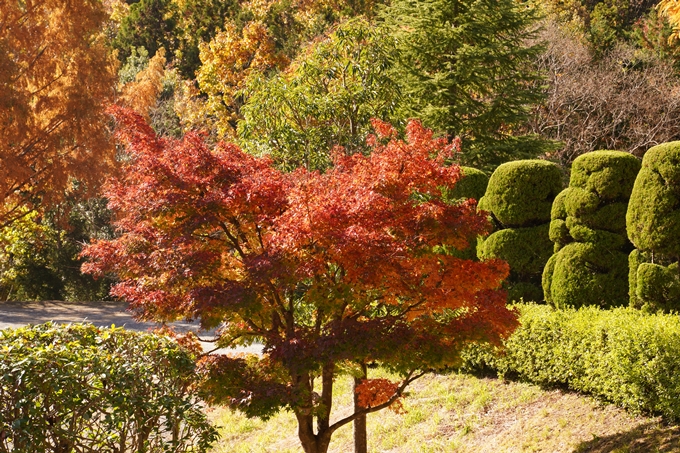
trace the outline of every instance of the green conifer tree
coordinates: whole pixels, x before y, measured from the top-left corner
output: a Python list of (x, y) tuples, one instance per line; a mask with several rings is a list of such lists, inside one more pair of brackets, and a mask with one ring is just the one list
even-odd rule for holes
[(527, 43), (534, 36), (538, 15), (536, 10), (525, 2), (510, 0), (395, 0), (382, 12), (386, 23), (398, 40), (400, 49), (400, 60), (396, 69), (403, 84), (404, 101), (402, 107), (405, 115), (419, 117), (429, 127), (463, 139), (463, 164), (491, 170), (504, 161), (533, 156), (547, 148), (550, 144), (534, 136), (522, 136), (519, 132), (520, 125), (526, 120), (530, 106), (542, 101), (541, 77), (532, 63), (541, 51), (541, 45)]

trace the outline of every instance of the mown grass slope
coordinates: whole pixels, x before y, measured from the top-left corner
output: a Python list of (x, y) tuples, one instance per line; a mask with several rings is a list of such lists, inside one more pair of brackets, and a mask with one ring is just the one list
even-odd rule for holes
[[(388, 410), (368, 415), (369, 451), (400, 453), (422, 452), (501, 453), (505, 452), (594, 453), (643, 453), (680, 451), (680, 426), (666, 424), (659, 418), (635, 416), (611, 405), (603, 405), (589, 397), (557, 390), (546, 390), (534, 385), (489, 378), (478, 378), (467, 375), (451, 374), (426, 376), (414, 384), (409, 397), (403, 401), (407, 414), (400, 415)], [(210, 416), (220, 427), (222, 437), (213, 453), (226, 453), (303, 452), (297, 440), (295, 419), (291, 413), (281, 413), (266, 422), (250, 419), (226, 409), (212, 408)], [(332, 452), (352, 452), (352, 427), (348, 426), (336, 432), (331, 447)], [(350, 410), (350, 380), (343, 379), (338, 382), (338, 416)]]

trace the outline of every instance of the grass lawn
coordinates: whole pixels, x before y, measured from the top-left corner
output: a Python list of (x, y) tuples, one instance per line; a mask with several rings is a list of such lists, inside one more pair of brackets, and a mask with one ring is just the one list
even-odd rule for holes
[[(403, 401), (407, 414), (398, 415), (388, 409), (368, 416), (369, 451), (402, 453), (423, 452), (450, 452), (501, 453), (506, 452), (631, 453), (680, 452), (680, 426), (664, 424), (659, 418), (633, 416), (618, 408), (603, 405), (588, 397), (556, 390), (544, 390), (534, 385), (488, 378), (478, 378), (466, 375), (451, 374), (425, 376), (411, 386), (410, 396)], [(211, 408), (210, 417), (220, 428), (221, 438), (212, 453), (301, 453), (296, 431), (296, 422), (292, 413), (282, 412), (266, 422), (256, 419), (250, 419), (224, 408)], [(351, 399), (350, 378), (342, 378), (336, 384), (336, 418), (349, 412)], [(350, 424), (334, 433), (330, 452), (352, 452), (352, 428)], [(379, 377), (374, 369), (370, 377)]]

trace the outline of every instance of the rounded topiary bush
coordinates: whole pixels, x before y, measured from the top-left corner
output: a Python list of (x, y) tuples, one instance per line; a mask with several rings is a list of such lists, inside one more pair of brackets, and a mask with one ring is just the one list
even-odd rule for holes
[(641, 168), (633, 188), (626, 218), (628, 236), (633, 244), (640, 250), (671, 256), (680, 256), (680, 141), (658, 145), (648, 150), (643, 159)]
[(594, 243), (575, 242), (565, 246), (549, 260), (544, 273), (544, 295), (546, 300), (556, 307), (596, 305), (603, 307), (619, 306), (625, 304), (628, 299), (628, 289), (627, 285), (628, 271), (628, 254), (612, 250)]
[(637, 175), (640, 170), (640, 161), (634, 156), (626, 152), (601, 150), (581, 155), (573, 162), (570, 181), (570, 186), (583, 189), (596, 195), (600, 200), (609, 201), (619, 199), (628, 201)]
[(543, 290), (546, 301), (557, 307), (595, 305), (607, 307), (626, 304), (628, 297), (628, 253), (631, 247), (625, 234), (625, 216), (631, 191), (641, 162), (630, 154), (617, 151), (595, 151), (578, 157), (573, 164), (570, 185), (556, 197), (551, 213), (550, 238), (553, 242), (555, 255), (548, 261), (543, 273)]
[(483, 260), (494, 258), (500, 258), (507, 262), (518, 281), (524, 280), (532, 276), (542, 273), (544, 264), (552, 254), (552, 243), (548, 237), (549, 224), (544, 224), (535, 227), (503, 229), (493, 233), (482, 242), (478, 249), (478, 257)]
[(472, 167), (461, 166), (461, 177), (456, 184), (447, 194), (447, 198), (453, 200), (464, 198), (465, 200), (470, 198), (478, 200), (485, 195), (489, 179), (485, 172)]
[(553, 201), (562, 189), (562, 173), (558, 166), (551, 162), (540, 160), (521, 160), (503, 164), (498, 167), (490, 177), (483, 205), (485, 209), (491, 211), (496, 219), (505, 227), (515, 227), (532, 226), (549, 222)]
[(508, 262), (511, 270), (507, 285), (510, 301), (520, 299), (536, 301), (542, 300), (541, 277), (544, 265), (552, 253), (553, 246), (549, 236), (550, 226), (549, 222), (553, 199), (562, 189), (562, 173), (556, 164), (539, 160), (523, 160), (506, 163), (498, 167), (491, 177), (484, 197), (479, 201), (478, 209), (490, 211), (498, 229), (478, 246), (477, 254), (480, 259), (500, 258)]
[(626, 217), (626, 223), (628, 236), (637, 249), (630, 254), (630, 301), (633, 306), (664, 310), (676, 310), (680, 308), (680, 271), (677, 266), (680, 259), (680, 141), (658, 145), (648, 150), (643, 159), (642, 166), (634, 185)]

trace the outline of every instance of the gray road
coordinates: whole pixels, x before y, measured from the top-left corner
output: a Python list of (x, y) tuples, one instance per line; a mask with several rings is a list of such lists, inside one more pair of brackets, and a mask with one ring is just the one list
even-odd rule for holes
[[(137, 331), (147, 331), (157, 328), (159, 324), (136, 321), (126, 310), (126, 304), (117, 302), (104, 302), (78, 303), (55, 301), (45, 301), (43, 302), (0, 302), (0, 329), (21, 327), (30, 324), (39, 324), (50, 321), (62, 323), (90, 322), (98, 326), (108, 327), (114, 325)], [(205, 351), (211, 351), (214, 347), (213, 343), (209, 342), (215, 336), (213, 331), (202, 331), (197, 323), (185, 322), (177, 322), (169, 324), (178, 332), (194, 331), (201, 340)], [(260, 346), (252, 346), (247, 348), (239, 348), (232, 350), (218, 350), (217, 353), (234, 352), (247, 352), (258, 353), (262, 351)]]

